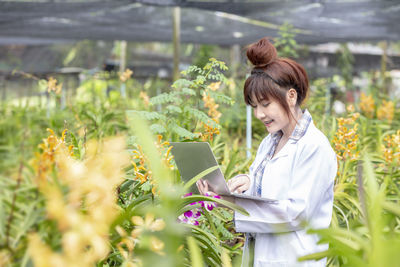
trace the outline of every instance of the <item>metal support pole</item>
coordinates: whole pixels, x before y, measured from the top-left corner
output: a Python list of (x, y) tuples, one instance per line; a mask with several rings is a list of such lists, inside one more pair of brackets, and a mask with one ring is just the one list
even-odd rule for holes
[(173, 10), (173, 81), (176, 81), (179, 77), (179, 64), (180, 38), (180, 7), (174, 7)]
[(46, 92), (46, 97), (47, 101), (46, 102), (47, 106), (46, 111), (46, 118), (50, 118), (50, 108), (51, 110), (50, 102), (51, 100), (49, 92)]
[(326, 100), (325, 98), (325, 114), (328, 115), (331, 113), (331, 105), (332, 107), (331, 102), (331, 91), (334, 86), (334, 84), (331, 84), (327, 87), (325, 95)]
[(387, 41), (383, 41), (382, 44), (382, 49), (383, 51), (381, 59), (381, 76), (383, 93), (386, 95), (389, 93), (389, 84), (388, 84), (386, 75), (388, 58), (387, 54), (388, 46)]
[[(119, 69), (120, 73), (123, 73), (125, 71), (126, 67), (126, 58), (127, 42), (125, 41), (120, 41), (120, 64)], [(126, 84), (122, 82), (120, 90), (121, 96), (121, 97), (126, 98)]]

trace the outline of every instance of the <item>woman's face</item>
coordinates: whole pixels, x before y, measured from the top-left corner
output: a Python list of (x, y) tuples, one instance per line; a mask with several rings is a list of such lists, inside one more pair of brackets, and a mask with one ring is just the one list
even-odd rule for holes
[(291, 125), (291, 121), (287, 114), (285, 110), (280, 103), (275, 100), (271, 99), (266, 100), (266, 99), (259, 102), (257, 100), (254, 96), (252, 103), (254, 103), (253, 108), (254, 114), (256, 118), (263, 122), (268, 132), (275, 133), (281, 130), (285, 132), (289, 129)]

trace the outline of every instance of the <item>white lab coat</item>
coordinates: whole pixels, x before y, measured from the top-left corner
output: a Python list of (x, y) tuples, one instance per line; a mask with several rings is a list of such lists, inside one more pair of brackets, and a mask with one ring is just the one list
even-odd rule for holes
[[(318, 130), (311, 121), (306, 133), (298, 140), (289, 139), (285, 145), (266, 165), (262, 181), (262, 197), (278, 200), (276, 204), (236, 198), (235, 203), (241, 206), (249, 212), (251, 216), (246, 216), (236, 211), (234, 217), (236, 232), (255, 233), (254, 267), (263, 267), (326, 266), (326, 260), (301, 262), (296, 261), (298, 257), (327, 249), (327, 244), (317, 245), (318, 235), (310, 235), (305, 232), (308, 227), (315, 229), (328, 228), (331, 220), (333, 205), (333, 194), (334, 180), (337, 170), (337, 163), (336, 156), (328, 140), (323, 133)], [(249, 190), (245, 194), (253, 195), (254, 171), (261, 162), (271, 145), (271, 133), (260, 144), (256, 157), (250, 169), (251, 185)], [(246, 242), (243, 254), (243, 259), (247, 259), (248, 248)], [(243, 261), (242, 266), (248, 266)]]

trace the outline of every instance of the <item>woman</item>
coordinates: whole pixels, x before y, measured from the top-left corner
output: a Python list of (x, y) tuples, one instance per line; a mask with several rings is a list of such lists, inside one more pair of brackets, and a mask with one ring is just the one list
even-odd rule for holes
[[(309, 86), (306, 72), (301, 65), (290, 59), (277, 57), (276, 49), (266, 37), (248, 47), (247, 56), (254, 67), (244, 86), (244, 101), (253, 108), (255, 117), (263, 122), (269, 134), (261, 143), (248, 175), (240, 175), (228, 181), (229, 190), (276, 200), (275, 203), (236, 198), (232, 201), (246, 209), (251, 216), (246, 216), (236, 212), (234, 218), (236, 231), (246, 233), (246, 241), (244, 249), (242, 266), (325, 266), (326, 260), (298, 262), (297, 257), (326, 250), (328, 245), (318, 245), (318, 236), (306, 234), (308, 228), (318, 229), (329, 227), (332, 215), (334, 178), (337, 171), (336, 156), (327, 138), (314, 125), (310, 113), (300, 108), (307, 95)], [(196, 184), (202, 194), (209, 193), (206, 181), (200, 181)]]

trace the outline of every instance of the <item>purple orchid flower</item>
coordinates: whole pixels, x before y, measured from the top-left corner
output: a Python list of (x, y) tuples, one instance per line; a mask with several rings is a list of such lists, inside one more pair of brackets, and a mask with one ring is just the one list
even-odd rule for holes
[[(201, 217), (203, 209), (204, 207), (207, 211), (211, 211), (217, 206), (215, 202), (205, 201), (198, 201), (188, 204), (191, 205), (200, 204), (201, 208), (195, 208), (191, 210), (189, 210), (185, 212), (178, 217), (178, 219), (180, 222), (189, 224), (194, 225), (199, 225), (199, 223), (197, 219)], [(194, 194), (190, 192), (190, 193), (185, 194), (184, 197), (190, 196)], [(215, 194), (214, 198), (219, 198), (220, 200), (220, 196), (216, 195)], [(208, 194), (206, 194), (206, 196), (211, 196)]]

